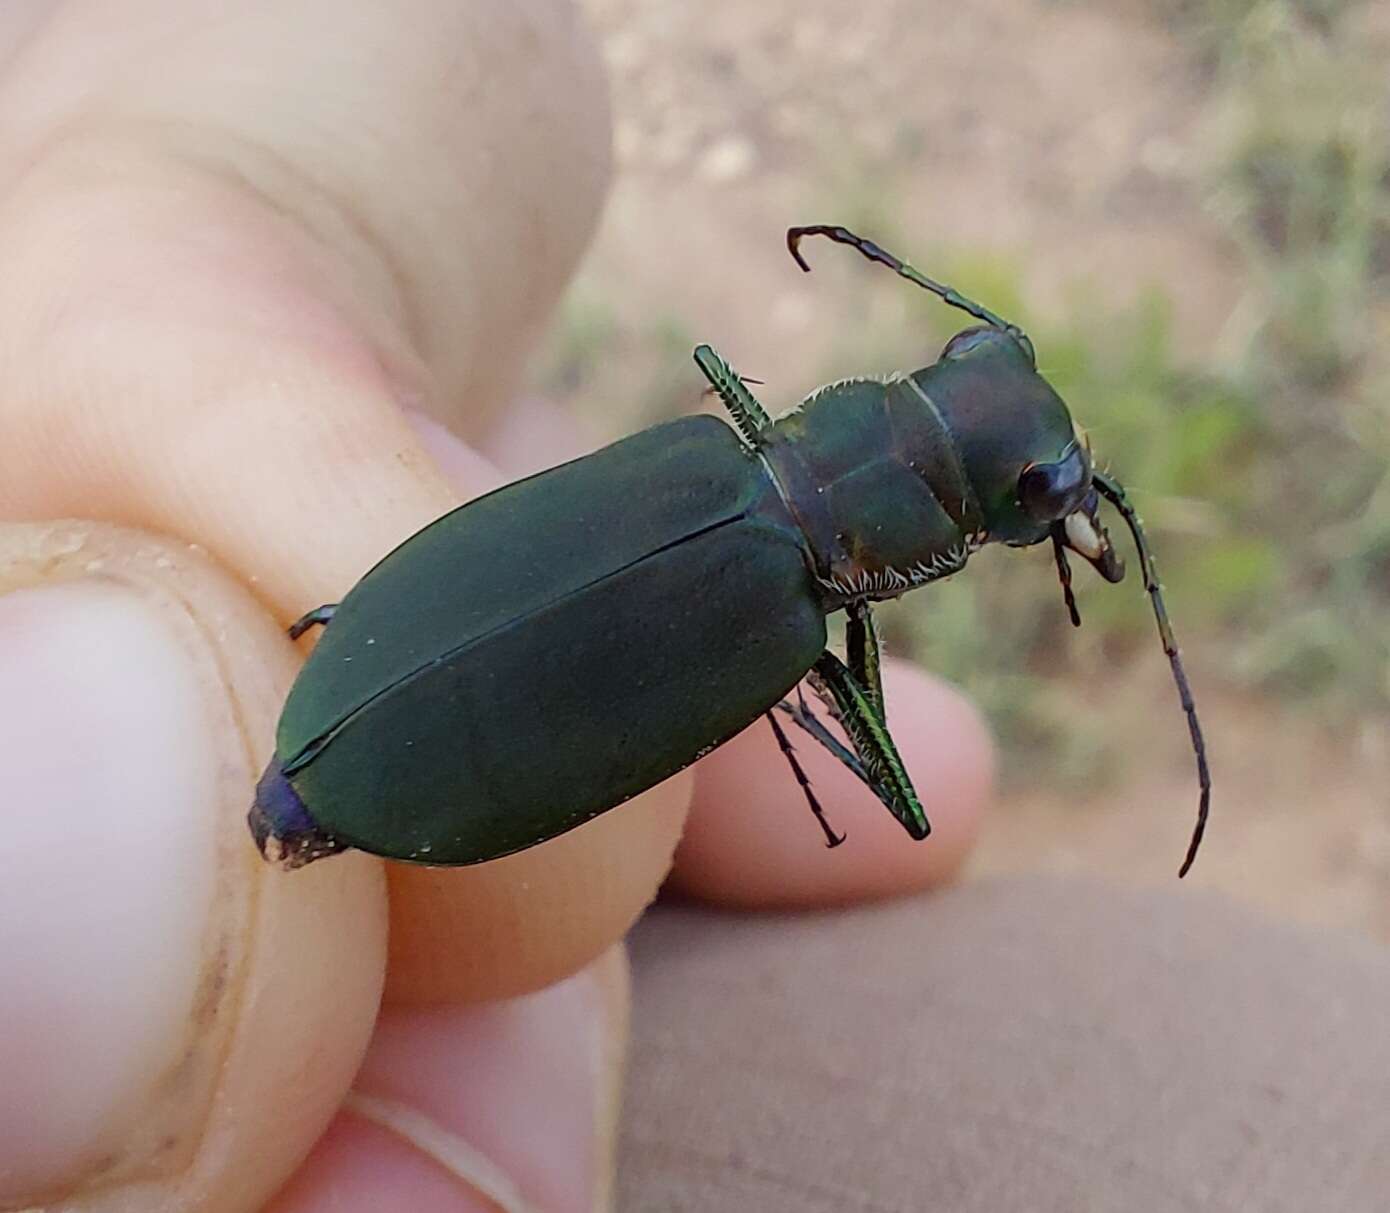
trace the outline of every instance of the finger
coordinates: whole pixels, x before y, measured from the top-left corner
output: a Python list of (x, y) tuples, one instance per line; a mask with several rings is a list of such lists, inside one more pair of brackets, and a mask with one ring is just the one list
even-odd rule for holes
[[(273, 268), (293, 272), (297, 257), (321, 272), (322, 293), (303, 316), (265, 311), (214, 317), (272, 338), (287, 319), (333, 345), (345, 317), (371, 321), (372, 355), (430, 374), (427, 402), (459, 418), (509, 398), (521, 355), (555, 299), (594, 224), (609, 170), (606, 92), (594, 46), (570, 5), (554, 0), (515, 5), (502, 0), (423, 0), (345, 7), (330, 0), (289, 0), (232, 18), (219, 0), (135, 0), (120, 7), (70, 0), (54, 5), (11, 62), (4, 88), (7, 120), (0, 152), (24, 174), (11, 202), (17, 214), (36, 221), (28, 206), (41, 197), (62, 206), (34, 231), (66, 230), (73, 254), (100, 253), (128, 307), (168, 310), (202, 297), (202, 282), (161, 283), (158, 264), (138, 278), (126, 268), (150, 243), (193, 268), (245, 269), (247, 288), (264, 268), (259, 262), (226, 264), (241, 251), (229, 239), (246, 233), (209, 228), (208, 198), (266, 204), (245, 217), (286, 259)], [(192, 225), (162, 230), (161, 223), (180, 217)], [(131, 255), (103, 244), (110, 233)], [(189, 327), (215, 318), (199, 309)]]
[[(338, 597), (389, 548), (480, 486), (446, 482), (403, 417), (403, 403), (443, 416), (484, 417), (497, 402), (593, 224), (607, 161), (606, 116), (595, 54), (558, 0), (350, 7), (298, 0), (227, 19), (225, 5), (145, 1), (137, 9), (73, 4), (29, 43), (4, 89), (11, 121), (0, 154), (25, 168), (0, 204), (0, 353), (8, 369), (0, 405), (0, 512), (22, 517), (74, 514), (118, 519), (198, 542), (249, 583), (283, 621)], [(392, 876), (399, 892), (396, 939), (427, 939), (435, 925), (466, 923), (442, 965), (437, 933), (427, 959), (434, 986), (394, 985), (397, 996), (482, 997), (554, 981), (602, 952), (649, 900), (664, 874), (683, 802), (679, 787), (656, 794), (664, 812), (633, 804), (555, 845), (490, 872)]]
[(241, 588), (189, 548), (110, 528), (68, 524), (0, 527), (0, 765), (6, 790), (5, 827), (0, 837), (0, 1024), (0, 1206), (43, 1204), (75, 1211), (100, 1208), (243, 1210), (257, 1206), (309, 1149), (352, 1079), (374, 1020), (384, 967), (385, 901), (377, 865), (358, 857), (292, 879), (259, 863), (245, 841), (245, 789), (295, 665), (294, 650)]
[(626, 1042), (627, 970), (621, 948), (615, 948), (583, 972), (540, 993), (472, 1008), (387, 1009), (352, 1096), (306, 1164), (273, 1203), (268, 1213), (373, 1213), (382, 1208), (518, 1213), (542, 1208), (550, 1213), (587, 1213), (609, 1207), (622, 1059)]
[(913, 842), (877, 799), (835, 758), (793, 726), (788, 735), (834, 828), (848, 837), (843, 845), (829, 849), (765, 720), (699, 763), (692, 809), (671, 876), (671, 887), (692, 896), (747, 907), (799, 907), (834, 904), (896, 895), (947, 881), (960, 869), (974, 841), (993, 786), (994, 752), (987, 730), (975, 707), (957, 690), (908, 664), (889, 660), (883, 673), (891, 729), (932, 824), (932, 834), (923, 842)]
[(25, 44), (39, 25), (51, 15), (52, 0), (11, 0), (0, 8), (0, 70)]
[(299, 0), (229, 22), (222, 4), (147, 0), (136, 9), (69, 4), (13, 64), (4, 92), (11, 121), (0, 157), (24, 169), (0, 204), (6, 452), (0, 510), (20, 517), (102, 516), (196, 539), (246, 579), (286, 618), (348, 585), (387, 548), (458, 500), (423, 458), (399, 411), (402, 400), (457, 421), (477, 420), (496, 407), (593, 224), (607, 163), (603, 97), (593, 56), (564, 4), (416, 0), (407, 6), (342, 6)]
[(527, 396), (505, 411), (481, 441), (481, 448), (491, 461), (511, 479), (520, 479), (592, 452), (601, 445), (599, 438), (586, 427), (574, 411), (541, 397)]

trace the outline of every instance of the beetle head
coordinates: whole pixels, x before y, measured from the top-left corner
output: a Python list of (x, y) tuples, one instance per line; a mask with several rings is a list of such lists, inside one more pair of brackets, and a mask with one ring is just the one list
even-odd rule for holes
[(975, 490), (989, 537), (1013, 546), (1030, 546), (1051, 537), (1085, 557), (1107, 581), (1118, 581), (1124, 569), (1098, 516), (1098, 497), (1092, 486), (1092, 464), (1089, 447), (1078, 435), (1064, 402), (1035, 368), (1031, 343), (1024, 345), (1012, 331), (981, 325), (956, 334), (945, 346), (938, 366), (950, 386), (932, 396), (948, 427)]
[(1198, 766), (1200, 792), (1198, 820), (1179, 876), (1188, 872), (1203, 837), (1209, 808), (1210, 780), (1203, 739), (1142, 526), (1120, 483), (1092, 467), (1089, 447), (1079, 439), (1064, 403), (1037, 372), (1033, 345), (1023, 330), (838, 224), (789, 228), (786, 247), (804, 272), (810, 268), (798, 248), (803, 237), (817, 235), (854, 248), (863, 255), (984, 323), (952, 337), (936, 365), (909, 377), (917, 393), (946, 433), (976, 499), (978, 524), (988, 538), (1016, 546), (1029, 546), (1051, 536), (1059, 576), (1073, 624), (1080, 624), (1065, 551), (1070, 549), (1084, 556), (1108, 582), (1119, 582), (1125, 571), (1098, 516), (1098, 492), (1119, 511), (1138, 548), (1142, 575), (1188, 722)]

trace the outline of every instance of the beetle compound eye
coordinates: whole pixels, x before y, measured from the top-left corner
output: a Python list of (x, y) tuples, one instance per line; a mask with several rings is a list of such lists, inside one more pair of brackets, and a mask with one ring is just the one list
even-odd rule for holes
[(940, 356), (944, 360), (957, 359), (985, 345), (994, 345), (1022, 353), (1027, 359), (1030, 366), (1034, 366), (1034, 355), (1031, 341), (1020, 331), (1010, 328), (1000, 328), (985, 326), (977, 326), (959, 332), (946, 343)]
[(951, 338), (944, 347), (941, 354), (942, 359), (959, 358), (988, 340), (1000, 330), (977, 326), (960, 332)]
[(1089, 482), (1089, 466), (1080, 448), (1074, 446), (1064, 458), (1054, 463), (1029, 465), (1021, 474), (1018, 486), (1018, 499), (1025, 512), (1038, 522), (1052, 522), (1063, 518), (1074, 511), (1084, 498)]

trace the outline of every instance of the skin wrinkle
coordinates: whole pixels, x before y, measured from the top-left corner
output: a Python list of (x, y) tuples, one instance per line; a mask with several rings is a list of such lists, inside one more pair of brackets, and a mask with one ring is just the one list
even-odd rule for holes
[(499, 1213), (537, 1213), (523, 1197), (507, 1174), (484, 1153), (422, 1111), (391, 1100), (351, 1091), (344, 1100), (343, 1113), (361, 1119), (387, 1132), (467, 1188), (469, 1196), (482, 1196), (495, 1206)]
[(426, 400), (433, 394), (417, 288), (394, 246), (350, 200), (348, 193), (320, 180), (274, 150), (224, 125), (212, 127), (205, 117), (189, 123), (139, 116), (93, 121), (81, 113), (48, 133), (11, 179), (5, 196), (18, 195), (34, 176), (70, 160), (82, 161), (84, 148), (97, 148), (104, 162), (125, 149), (132, 153), (136, 170), (146, 158), (170, 171), (182, 167), (212, 186), (224, 186), (245, 202), (259, 206), (265, 214), (285, 220), (310, 242), (320, 269), (327, 272), (360, 327), (359, 335), (368, 339), (399, 399)]
[[(185, 1083), (189, 1071), (210, 1042), (216, 1050), (205, 1077), (208, 1093), (215, 1092), (232, 1045), (250, 952), (245, 945), (245, 925), (251, 921), (257, 898), (233, 887), (226, 857), (226, 830), (221, 829), (216, 845), (225, 860), (216, 866), (217, 892), (209, 899), (214, 911), (205, 930), (218, 939), (208, 939), (203, 967), (197, 981), (187, 1027), (188, 1039), (165, 1073), (150, 1083), (150, 1090), (174, 1098)], [(182, 617), (178, 627), (169, 626), (170, 635), (177, 636), (191, 663), (213, 665), (219, 684), (229, 688), (233, 685), (215, 644), (184, 594), (132, 572), (113, 570), (98, 577), (143, 598), (156, 597), (177, 606)], [(198, 1108), (195, 1123), (183, 1125), (183, 1141), (170, 1157), (150, 1162), (156, 1175), (173, 1162), (185, 1165), (195, 1156), (207, 1132), (212, 1100), (208, 1098)], [(86, 579), (74, 568), (64, 580), (78, 582)], [(227, 909), (239, 910), (240, 923), (229, 923)], [(196, 634), (203, 648), (199, 653), (184, 629)], [(241, 934), (244, 946), (236, 949), (230, 939)], [(227, 696), (228, 707), (235, 697)]]
[[(97, 486), (105, 483), (108, 494), (130, 497), (139, 495), (142, 481), (129, 475), (132, 463), (138, 471), (143, 448), (130, 447), (129, 424), (119, 426), (102, 441), (78, 444), (65, 479), (70, 489), (74, 484), (85, 484), (90, 490), (85, 499), (49, 500), (37, 512), (91, 514), (90, 500), (101, 491)], [(255, 403), (261, 413), (270, 408), (271, 415), (259, 424), (247, 411), (253, 402), (241, 401), (235, 414), (223, 410), (222, 417), (242, 429), (270, 434), (282, 430), (291, 440), (302, 441), (305, 433), (317, 434), (320, 448), (326, 451), (345, 441), (354, 465), (369, 454), (351, 441), (352, 427), (334, 414), (321, 413), (317, 419), (306, 416), (302, 424), (291, 419), (296, 403), (293, 393), (287, 399), (282, 392)], [(176, 492), (195, 499), (201, 482), (169, 485), (169, 475), (163, 481), (151, 480), (156, 487), (163, 482), (164, 496), (161, 504), (178, 506), (177, 515), (147, 511), (122, 513), (121, 520), (155, 530), (170, 532), (172, 516), (185, 520), (180, 532), (185, 538), (217, 529), (217, 521), (190, 515), (184, 502), (169, 497)], [(386, 375), (369, 338), (364, 337), (359, 357), (350, 350), (346, 357), (330, 346), (327, 365), (330, 371), (337, 365), (333, 359), (346, 363), (342, 373), (364, 380), (368, 402), (390, 402), (394, 386), (385, 381)], [(43, 450), (45, 433), (53, 441), (65, 436), (61, 410), (34, 406), (19, 417), (32, 429), (31, 447)], [(204, 431), (188, 423), (222, 404), (219, 400), (202, 402), (192, 398), (184, 412), (189, 420), (177, 420), (171, 442), (192, 440), (207, 445), (198, 435)], [(366, 408), (362, 395), (350, 381), (345, 385), (359, 414)], [(280, 604), (287, 615), (301, 611), (300, 593), (294, 593), (290, 605)], [(451, 497), (441, 497), (439, 506), (430, 510), (428, 516), (443, 512), (457, 501)], [(305, 375), (304, 365), (292, 363), (289, 368), (291, 382), (295, 374)], [(131, 409), (141, 405), (137, 380)], [(244, 558), (230, 562), (245, 573), (248, 567)], [(313, 253), (303, 249), (298, 255), (304, 261), (313, 260)], [(168, 411), (162, 398), (151, 402), (162, 412)], [(120, 368), (128, 379), (139, 372), (134, 368)], [(82, 476), (78, 464), (89, 465), (90, 473)], [(418, 525), (428, 519), (424, 513), (410, 524)], [(310, 381), (311, 396), (320, 394), (315, 384)], [(100, 427), (103, 418), (95, 413), (93, 422)], [(35, 513), (32, 508), (21, 512), (30, 517)], [(220, 554), (226, 563), (229, 554), (223, 549)], [(128, 423), (132, 415), (128, 408), (124, 415)], [(255, 211), (254, 200), (244, 204)], [(333, 395), (332, 385), (322, 394)], [(82, 413), (94, 413), (90, 407), (84, 407)], [(337, 336), (336, 328), (329, 333), (330, 339)], [(81, 420), (81, 413), (74, 413), (72, 419)], [(408, 456), (413, 464), (415, 458), (412, 451)], [(375, 452), (369, 453), (372, 459), (379, 459)], [(47, 310), (61, 312), (61, 306)], [(165, 461), (164, 467), (178, 466)], [(317, 338), (311, 330), (310, 341)], [(315, 365), (308, 362), (309, 373)], [(272, 388), (280, 382), (272, 379)]]
[[(390, 240), (382, 236), (363, 209), (352, 206), (349, 193), (314, 176), (290, 158), (224, 124), (216, 127), (204, 116), (193, 122), (128, 117), (115, 125), (137, 133), (143, 126), (161, 133), (174, 132), (174, 139), (145, 140), (136, 136), (127, 141), (138, 149), (164, 153), (156, 157), (170, 164), (187, 166), (210, 182), (228, 185), (238, 194), (261, 205), (267, 213), (287, 220), (311, 241), (326, 267), (339, 271), (343, 260), (355, 271), (365, 262), (377, 271), (368, 273), (372, 289), (358, 292), (374, 311), (389, 318), (392, 330), (403, 337), (410, 355), (412, 378), (427, 378), (423, 323), (418, 306), (419, 292)], [(98, 128), (91, 131), (98, 145), (119, 144), (107, 130)], [(364, 258), (343, 255), (354, 249), (364, 252)], [(335, 239), (334, 226), (350, 239)]]
[[(222, 1088), (224, 1070), (232, 1053), (248, 989), (248, 975), (257, 971), (262, 935), (249, 927), (260, 919), (264, 880), (254, 880), (249, 882), (237, 882), (242, 909), (241, 947), (233, 949), (224, 941), (217, 953), (223, 968), (223, 976), (217, 991), (219, 1003), (229, 1018), (230, 1029), (219, 1033), (215, 1071), (214, 1090)], [(226, 656), (211, 629), (179, 587), (173, 596), (202, 641), (204, 660), (210, 655), (220, 685), (231, 691), (237, 683)], [(249, 772), (259, 769), (258, 752), (240, 695), (229, 693), (225, 699), (226, 712), (236, 732), (238, 744)], [(218, 879), (223, 888), (217, 904), (227, 904), (232, 892), (233, 857), (224, 853), (218, 866)], [(228, 969), (225, 959), (229, 951), (235, 956), (235, 964)], [(225, 836), (218, 843), (218, 851), (225, 851), (228, 841)]]
[[(219, 889), (210, 896), (204, 962), (193, 988), (184, 1041), (162, 1072), (149, 1077), (146, 1099), (158, 1104), (182, 1103), (178, 1127), (167, 1126), (158, 1145), (135, 1135), (132, 1155), (109, 1154), (66, 1186), (38, 1197), (59, 1200), (99, 1190), (114, 1182), (156, 1179), (189, 1165), (199, 1151), (211, 1120), (213, 1098), (234, 1042), (254, 950), (247, 924), (254, 921), (262, 882), (255, 881), (250, 889), (233, 879), (235, 859), (228, 851), (236, 831), (225, 821), (219, 826), (215, 845), (220, 856), (214, 874)], [(200, 667), (228, 692), (224, 705), (247, 752), (247, 769), (253, 769), (237, 697), (230, 691), (237, 685), (214, 638), (177, 580), (156, 580), (147, 564), (159, 558), (143, 552), (111, 559), (90, 554), (104, 550), (80, 524), (72, 524), (70, 549), (47, 539), (45, 558), (36, 562), (28, 552), (29, 574), (12, 564), (0, 579), (0, 594), (26, 586), (107, 585), (150, 605), (170, 638), (181, 647), (193, 667)]]
[(330, 222), (335, 221), (350, 235), (352, 246), (362, 249), (378, 268), (389, 289), (370, 291), (370, 299), (391, 317), (394, 327), (404, 338), (416, 362), (415, 373), (422, 376), (427, 362), (424, 346), (424, 327), (417, 304), (418, 294), (401, 259), (363, 211), (351, 205), (347, 196), (310, 175), (284, 156), (225, 127), (220, 131), (222, 148), (235, 147), (249, 151), (251, 160), (270, 166), (278, 176), (277, 187), (288, 183), (289, 188), (276, 190), (263, 186), (255, 175), (230, 156), (208, 157), (196, 143), (180, 147), (177, 154), (185, 163), (202, 169), (211, 178), (228, 182), (264, 205), (267, 211), (288, 219), (307, 235), (325, 255), (340, 260), (346, 244), (331, 239), (323, 229), (325, 225), (313, 217), (313, 206), (285, 206), (286, 201), (304, 199), (320, 203)]

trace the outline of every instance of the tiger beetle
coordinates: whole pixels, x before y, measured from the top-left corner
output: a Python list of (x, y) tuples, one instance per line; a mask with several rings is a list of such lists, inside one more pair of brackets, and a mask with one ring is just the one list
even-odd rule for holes
[[(1119, 482), (1096, 467), (1061, 398), (1037, 371), (1033, 346), (1023, 330), (841, 226), (790, 228), (786, 247), (805, 272), (801, 241), (814, 235), (847, 245), (978, 321), (949, 340), (935, 363), (907, 374), (834, 382), (773, 420), (728, 363), (705, 344), (693, 356), (735, 424), (701, 414), (654, 426), (589, 455), (497, 490), (443, 516), (385, 556), (340, 603), (307, 613), (290, 633), (329, 623), (289, 694), (248, 821), (264, 856), (292, 868), (350, 847), (401, 860), (449, 866), (485, 862), (560, 835), (664, 780), (765, 716), (830, 845), (839, 843), (782, 726), (795, 725), (853, 772), (916, 840), (927, 837), (930, 824), (888, 729), (872, 604), (958, 572), (985, 543), (1027, 547), (1050, 539), (1068, 613), (1079, 624), (1067, 553), (1078, 553), (1112, 584), (1125, 570), (1099, 517), (1099, 500), (1109, 501), (1129, 529), (1190, 732), (1201, 786), (1197, 822), (1179, 875), (1191, 868), (1207, 822), (1210, 782), (1204, 742), (1143, 527)], [(846, 613), (846, 658), (827, 650), (827, 615)], [(808, 709), (802, 679), (828, 710), (829, 724)]]

